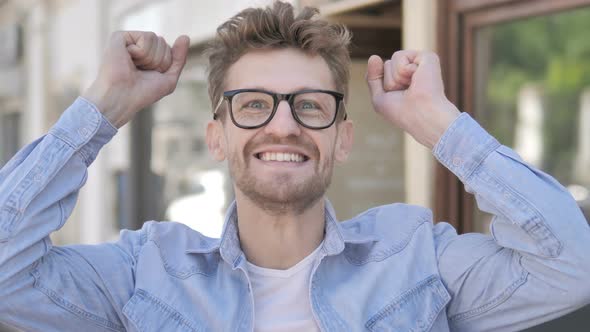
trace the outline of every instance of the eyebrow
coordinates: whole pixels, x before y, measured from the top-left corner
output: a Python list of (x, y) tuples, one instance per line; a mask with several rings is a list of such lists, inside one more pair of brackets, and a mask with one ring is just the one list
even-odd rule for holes
[(288, 92), (279, 92), (274, 89), (269, 89), (265, 87), (257, 85), (253, 86), (249, 86), (240, 88), (238, 89), (258, 89), (280, 94), (288, 94), (296, 92), (303, 90), (332, 90), (337, 91), (333, 88), (331, 88), (312, 86), (299, 86), (292, 90)]

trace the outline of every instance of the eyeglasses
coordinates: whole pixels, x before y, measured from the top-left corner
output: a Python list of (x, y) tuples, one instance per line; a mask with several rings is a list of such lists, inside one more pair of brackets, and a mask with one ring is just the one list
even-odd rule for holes
[[(328, 90), (308, 89), (289, 94), (280, 94), (258, 89), (239, 89), (224, 92), (214, 112), (214, 119), (218, 118), (217, 111), (224, 101), (228, 102), (231, 120), (238, 128), (251, 129), (259, 128), (269, 123), (275, 114), (279, 104), (282, 100), (286, 100), (290, 107), (293, 118), (304, 127), (311, 129), (324, 129), (330, 127), (335, 121), (338, 114), (339, 106), (343, 99), (344, 95), (338, 92)], [(344, 113), (344, 120), (348, 116)]]

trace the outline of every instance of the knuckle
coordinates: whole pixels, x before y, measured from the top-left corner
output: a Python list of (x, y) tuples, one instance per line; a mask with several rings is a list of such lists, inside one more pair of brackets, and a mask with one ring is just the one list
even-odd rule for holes
[(412, 53), (412, 51), (408, 50), (398, 50), (400, 51), (396, 51), (392, 56), (392, 60), (394, 60), (396, 64), (402, 62), (407, 62), (407, 60), (403, 60), (403, 59), (411, 57)]
[(175, 81), (170, 84), (169, 85), (167, 89), (167, 93), (168, 95), (173, 93), (175, 90), (177, 86), (177, 82)]
[(439, 62), (439, 58), (437, 54), (433, 52), (427, 52), (426, 57), (427, 55), (428, 59), (434, 62)]
[(145, 47), (147, 48), (152, 47), (154, 39), (152, 36), (153, 32), (142, 32), (140, 37), (143, 41)]
[(143, 47), (142, 47), (137, 50), (137, 57), (142, 59), (147, 57), (148, 53), (147, 49)]
[(385, 62), (384, 65), (383, 69), (383, 73), (382, 77), (385, 79), (387, 79), (391, 77), (391, 73), (392, 69), (391, 62)]

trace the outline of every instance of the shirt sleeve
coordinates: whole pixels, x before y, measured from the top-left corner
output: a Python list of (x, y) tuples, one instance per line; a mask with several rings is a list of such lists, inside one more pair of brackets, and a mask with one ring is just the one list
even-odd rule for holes
[(513, 150), (501, 145), (467, 114), (463, 113), (448, 129), (433, 150), (435, 157), (458, 177), (464, 184), (468, 192), (474, 194), (479, 208), (494, 215), (490, 230), (492, 235), (472, 234), (457, 235), (448, 223), (440, 223), (435, 226), (435, 234), (439, 267), (442, 279), (452, 296), (448, 309), (448, 318), (453, 331), (513, 331), (536, 325), (568, 313), (590, 302), (590, 283), (586, 280), (590, 274), (590, 260), (587, 255), (590, 250), (590, 231), (588, 224), (570, 193), (552, 177), (524, 162)]
[(62, 227), (74, 208), (79, 190), (86, 181), (88, 167), (96, 157), (101, 147), (115, 135), (116, 130), (93, 105), (82, 98), (78, 98), (64, 113), (47, 134), (19, 151), (0, 171), (0, 321), (25, 330), (53, 331), (68, 330), (101, 331), (108, 330), (123, 331), (121, 308), (132, 292), (135, 254), (142, 238), (140, 232), (124, 231), (119, 242), (94, 246), (77, 246), (53, 247), (48, 234)]

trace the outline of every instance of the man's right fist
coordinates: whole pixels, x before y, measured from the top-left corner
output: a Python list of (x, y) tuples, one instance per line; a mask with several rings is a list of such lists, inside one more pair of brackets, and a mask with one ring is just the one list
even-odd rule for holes
[(189, 38), (183, 35), (177, 38), (172, 48), (167, 44), (165, 40), (152, 32), (125, 31), (113, 33), (106, 48), (97, 78), (82, 96), (97, 106), (111, 124), (119, 128), (129, 121), (140, 110), (154, 103), (175, 90), (178, 80), (186, 61), (189, 45)]

